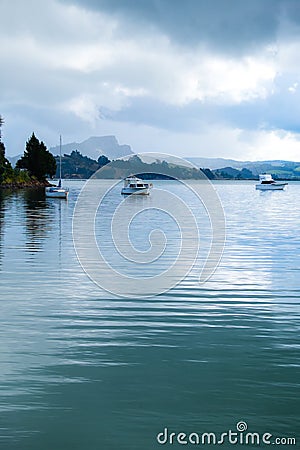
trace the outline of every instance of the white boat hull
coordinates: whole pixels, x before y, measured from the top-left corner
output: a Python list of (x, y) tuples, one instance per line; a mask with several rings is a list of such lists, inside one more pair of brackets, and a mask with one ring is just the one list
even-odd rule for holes
[(270, 184), (257, 184), (256, 187), (257, 190), (283, 190), (288, 183), (274, 183)]
[(60, 134), (60, 156), (59, 173), (60, 171), (59, 181), (58, 185), (54, 186), (49, 186), (45, 188), (45, 196), (51, 198), (56, 198), (67, 199), (68, 197), (69, 189), (67, 188), (62, 187), (62, 165), (61, 158), (62, 160), (61, 152), (62, 142), (62, 138)]
[(136, 188), (124, 187), (123, 189), (122, 187), (121, 194), (124, 195), (133, 195), (131, 194), (138, 195), (149, 195), (150, 193), (150, 188)]
[(46, 197), (56, 198), (60, 198), (67, 199), (68, 195), (68, 190), (61, 188), (62, 189), (50, 188), (46, 188), (45, 193)]

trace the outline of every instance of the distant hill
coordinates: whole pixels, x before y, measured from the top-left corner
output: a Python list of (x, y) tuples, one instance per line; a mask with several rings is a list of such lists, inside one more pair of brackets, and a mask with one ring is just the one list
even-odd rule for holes
[(186, 157), (183, 159), (185, 159), (191, 162), (198, 167), (206, 167), (211, 169), (211, 170), (224, 168), (225, 167), (231, 167), (240, 170), (247, 164), (250, 162), (248, 161), (238, 161), (230, 159), (220, 158), (215, 158), (193, 157)]
[(265, 167), (270, 168), (279, 169), (284, 166), (295, 167), (300, 166), (300, 162), (296, 162), (281, 160), (254, 161), (241, 161), (229, 159), (220, 158), (216, 158), (186, 157), (186, 159), (194, 164), (198, 167), (207, 167), (211, 169), (220, 169), (226, 167), (231, 167), (238, 170), (245, 168), (255, 172), (257, 168), (258, 172), (256, 173), (261, 173), (261, 168)]
[[(62, 154), (70, 154), (76, 150), (82, 154), (96, 160), (98, 159), (100, 155), (106, 155), (110, 160), (125, 156), (134, 153), (129, 145), (120, 145), (117, 140), (115, 136), (94, 136), (80, 143), (75, 142), (62, 145)], [(56, 146), (49, 149), (54, 155), (59, 155), (59, 146)]]
[[(187, 157), (185, 159), (191, 162), (197, 167), (202, 170), (207, 169), (209, 178), (224, 179), (257, 179), (260, 173), (268, 173), (272, 174), (274, 178), (279, 179), (300, 180), (300, 162), (281, 160), (257, 161), (239, 161), (231, 159), (219, 158)], [(97, 169), (99, 156), (104, 155), (110, 160), (114, 160), (121, 157), (134, 154), (129, 145), (120, 145), (115, 136), (95, 136), (87, 139), (80, 143), (67, 143), (62, 146), (62, 154), (67, 156), (63, 158), (63, 173), (65, 177), (72, 176), (87, 178)], [(13, 166), (22, 155), (12, 157), (7, 157)], [(59, 145), (49, 149), (55, 156), (59, 154)]]
[[(73, 150), (69, 155), (65, 154), (62, 158), (62, 164), (61, 168), (62, 174), (62, 178), (70, 178), (87, 179), (100, 168), (104, 168), (96, 177), (103, 178), (111, 178), (115, 179), (122, 178), (128, 173), (132, 173), (136, 174), (142, 178), (150, 179), (165, 178), (192, 179), (203, 179), (203, 172), (208, 178), (213, 179), (214, 175), (209, 169), (198, 169), (185, 166), (180, 166), (162, 161), (157, 160), (151, 163), (147, 163), (141, 160), (137, 155), (133, 155), (127, 159), (117, 159), (110, 162), (106, 156), (100, 156), (97, 161), (83, 155), (77, 150)], [(56, 177), (59, 177), (59, 157), (56, 155), (57, 166)]]
[(184, 165), (180, 165), (164, 161), (156, 160), (152, 162), (145, 162), (137, 155), (133, 155), (129, 159), (123, 160), (122, 159), (113, 161), (109, 164), (104, 165), (101, 171), (96, 174), (96, 178), (103, 178), (122, 179), (130, 173), (134, 174), (143, 179), (203, 179), (203, 172), (209, 179), (214, 179), (214, 175), (210, 170), (198, 169)]
[(206, 167), (213, 171), (218, 176), (225, 178), (244, 178), (248, 179), (253, 178), (258, 178), (259, 173), (271, 173), (275, 178), (288, 179), (299, 179), (300, 175), (300, 162), (287, 161), (283, 160), (257, 161), (252, 162), (250, 161), (240, 161), (218, 158), (185, 158), (198, 167)]
[(7, 158), (10, 162), (13, 167), (15, 167), (16, 163), (16, 162), (24, 155), (20, 154), (12, 157), (11, 156), (7, 156)]

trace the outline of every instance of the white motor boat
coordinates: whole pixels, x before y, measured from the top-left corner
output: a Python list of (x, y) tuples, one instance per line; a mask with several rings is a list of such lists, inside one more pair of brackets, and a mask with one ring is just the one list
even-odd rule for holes
[(61, 182), (62, 177), (61, 168), (61, 152), (62, 140), (60, 135), (60, 175), (59, 182), (57, 186), (53, 186), (47, 187), (45, 189), (45, 193), (46, 197), (59, 198), (67, 199), (69, 191), (69, 189), (67, 188), (62, 187)]
[(121, 194), (126, 195), (148, 195), (150, 194), (150, 190), (153, 186), (152, 183), (147, 183), (140, 179), (134, 176), (128, 176), (124, 181), (124, 186), (121, 191)]
[(259, 175), (260, 184), (256, 184), (256, 189), (261, 190), (283, 190), (288, 183), (286, 182), (278, 182), (274, 180), (270, 174), (263, 174)]

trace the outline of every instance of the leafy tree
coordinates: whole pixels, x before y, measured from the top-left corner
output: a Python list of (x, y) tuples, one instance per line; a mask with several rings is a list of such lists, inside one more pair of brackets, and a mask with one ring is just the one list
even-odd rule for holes
[(0, 141), (0, 164), (2, 165), (4, 163), (5, 157), (5, 148), (4, 144)]
[(255, 178), (251, 170), (247, 169), (248, 168), (243, 168), (240, 173), (241, 178), (244, 179), (251, 179)]
[(215, 179), (215, 175), (214, 174), (210, 169), (206, 168), (201, 168), (200, 170), (205, 174), (207, 178), (211, 180)]
[(47, 149), (44, 143), (39, 141), (33, 133), (30, 139), (26, 143), (26, 149), (23, 156), (17, 161), (16, 167), (20, 169), (27, 169), (30, 175), (36, 177), (39, 181), (44, 181), (47, 176), (51, 177), (55, 175), (56, 169), (56, 162), (54, 157)]
[(3, 144), (1, 139), (2, 137), (1, 132), (1, 128), (4, 123), (4, 120), (2, 116), (0, 114), (0, 167), (3, 163), (5, 158), (5, 148), (4, 144)]
[(9, 162), (6, 158), (5, 155), (5, 148), (4, 144), (0, 141), (0, 183), (5, 182), (7, 176), (12, 170), (11, 164)]
[(102, 167), (108, 164), (109, 162), (110, 164), (110, 160), (104, 155), (101, 155), (98, 159), (97, 161), (100, 167)]
[[(62, 158), (62, 178), (89, 178), (99, 167), (98, 162), (86, 156), (84, 156), (77, 150), (73, 150), (70, 155), (65, 154)], [(59, 164), (59, 158), (57, 155), (56, 159)], [(58, 177), (58, 170), (57, 175)]]
[(1, 141), (1, 128), (4, 123), (4, 120), (2, 116), (0, 114), (0, 143)]
[(5, 146), (3, 142), (1, 140), (1, 126), (3, 125), (4, 121), (2, 116), (0, 114), (0, 183), (5, 183), (7, 180), (7, 178), (11, 177), (13, 173), (13, 171), (12, 167), (10, 163), (5, 156)]

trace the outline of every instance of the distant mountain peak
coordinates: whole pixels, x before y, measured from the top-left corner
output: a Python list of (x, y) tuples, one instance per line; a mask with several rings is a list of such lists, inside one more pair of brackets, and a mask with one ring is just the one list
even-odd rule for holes
[(83, 141), (82, 143), (92, 142), (98, 144), (99, 142), (104, 143), (102, 142), (107, 142), (112, 143), (118, 146), (119, 146), (119, 144), (117, 138), (113, 135), (107, 135), (103, 136), (92, 136)]
[[(115, 159), (134, 153), (129, 145), (120, 145), (117, 139), (114, 135), (108, 135), (106, 136), (92, 136), (88, 138), (80, 143), (75, 142), (62, 145), (62, 154), (69, 154), (73, 151), (77, 150), (84, 155), (97, 160), (99, 156), (104, 155), (111, 159)], [(56, 156), (59, 152), (59, 146), (50, 148), (50, 151)]]

